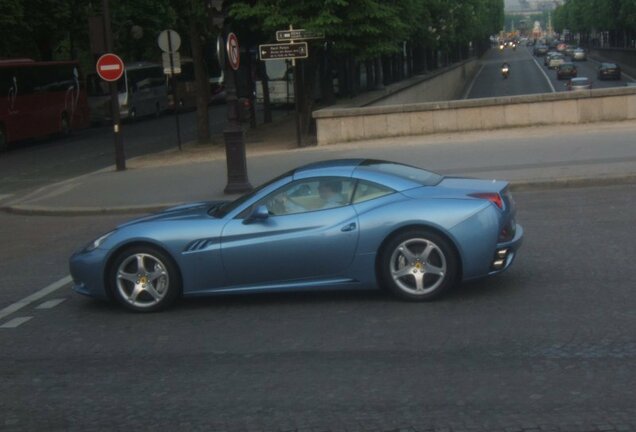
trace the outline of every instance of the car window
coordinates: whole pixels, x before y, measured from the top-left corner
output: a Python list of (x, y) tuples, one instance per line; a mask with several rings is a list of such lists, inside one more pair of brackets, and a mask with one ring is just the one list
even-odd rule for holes
[(354, 188), (355, 181), (349, 178), (328, 177), (320, 178), (305, 179), (297, 181), (283, 187), (269, 195), (257, 205), (266, 205), (271, 215), (286, 215), (302, 213), (327, 209), (345, 206), (350, 204)]
[(384, 196), (396, 192), (392, 189), (378, 184), (360, 180), (356, 188), (353, 198), (353, 203), (359, 203), (363, 202)]
[[(229, 202), (219, 206), (213, 207), (210, 212), (211, 217), (222, 218), (236, 209), (240, 206), (252, 199), (264, 189), (276, 182), (291, 175), (291, 172), (287, 172), (259, 186), (250, 192), (243, 195), (231, 202)], [(249, 210), (249, 208), (245, 210), (237, 217), (246, 217), (242, 214)]]

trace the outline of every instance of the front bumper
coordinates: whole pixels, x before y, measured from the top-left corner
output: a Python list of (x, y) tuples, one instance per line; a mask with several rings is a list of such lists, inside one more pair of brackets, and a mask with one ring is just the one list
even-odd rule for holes
[(108, 299), (109, 295), (104, 284), (104, 267), (107, 260), (107, 251), (98, 248), (91, 251), (83, 251), (73, 254), (69, 260), (69, 267), (73, 282), (73, 290), (77, 293), (100, 299)]

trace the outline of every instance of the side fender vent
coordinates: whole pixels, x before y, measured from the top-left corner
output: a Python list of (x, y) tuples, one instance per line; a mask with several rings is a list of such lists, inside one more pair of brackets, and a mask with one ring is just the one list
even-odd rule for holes
[(217, 242), (213, 239), (200, 239), (194, 241), (187, 245), (185, 249), (184, 250), (185, 253), (192, 252), (200, 251), (208, 248), (216, 243)]

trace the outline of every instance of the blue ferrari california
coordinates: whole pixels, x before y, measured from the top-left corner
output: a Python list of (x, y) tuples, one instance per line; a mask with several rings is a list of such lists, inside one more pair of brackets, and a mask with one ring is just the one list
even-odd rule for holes
[(416, 167), (384, 161), (359, 159), (317, 162), (285, 173), (232, 202), (199, 202), (176, 207), (128, 222), (96, 239), (70, 258), (70, 269), (76, 291), (97, 298), (112, 299), (135, 311), (156, 311), (168, 306), (181, 296), (193, 297), (231, 293), (246, 293), (295, 290), (384, 287), (405, 300), (421, 301), (435, 298), (459, 282), (497, 274), (511, 265), (522, 242), (523, 230), (515, 221), (515, 205), (505, 181), (446, 177)]

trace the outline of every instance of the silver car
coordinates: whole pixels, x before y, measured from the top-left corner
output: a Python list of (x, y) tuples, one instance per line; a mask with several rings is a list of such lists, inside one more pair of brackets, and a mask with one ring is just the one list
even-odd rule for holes
[(588, 90), (592, 88), (592, 84), (589, 78), (585, 77), (576, 77), (578, 78), (573, 78), (568, 81), (566, 85), (568, 91), (577, 91)]
[(565, 59), (563, 55), (559, 54), (554, 54), (556, 55), (553, 55), (549, 58), (547, 66), (551, 69), (555, 69), (562, 64), (565, 63)]
[(581, 48), (577, 48), (572, 51), (572, 55), (571, 56), (572, 60), (580, 61), (584, 61), (587, 60), (587, 54), (585, 50)]

